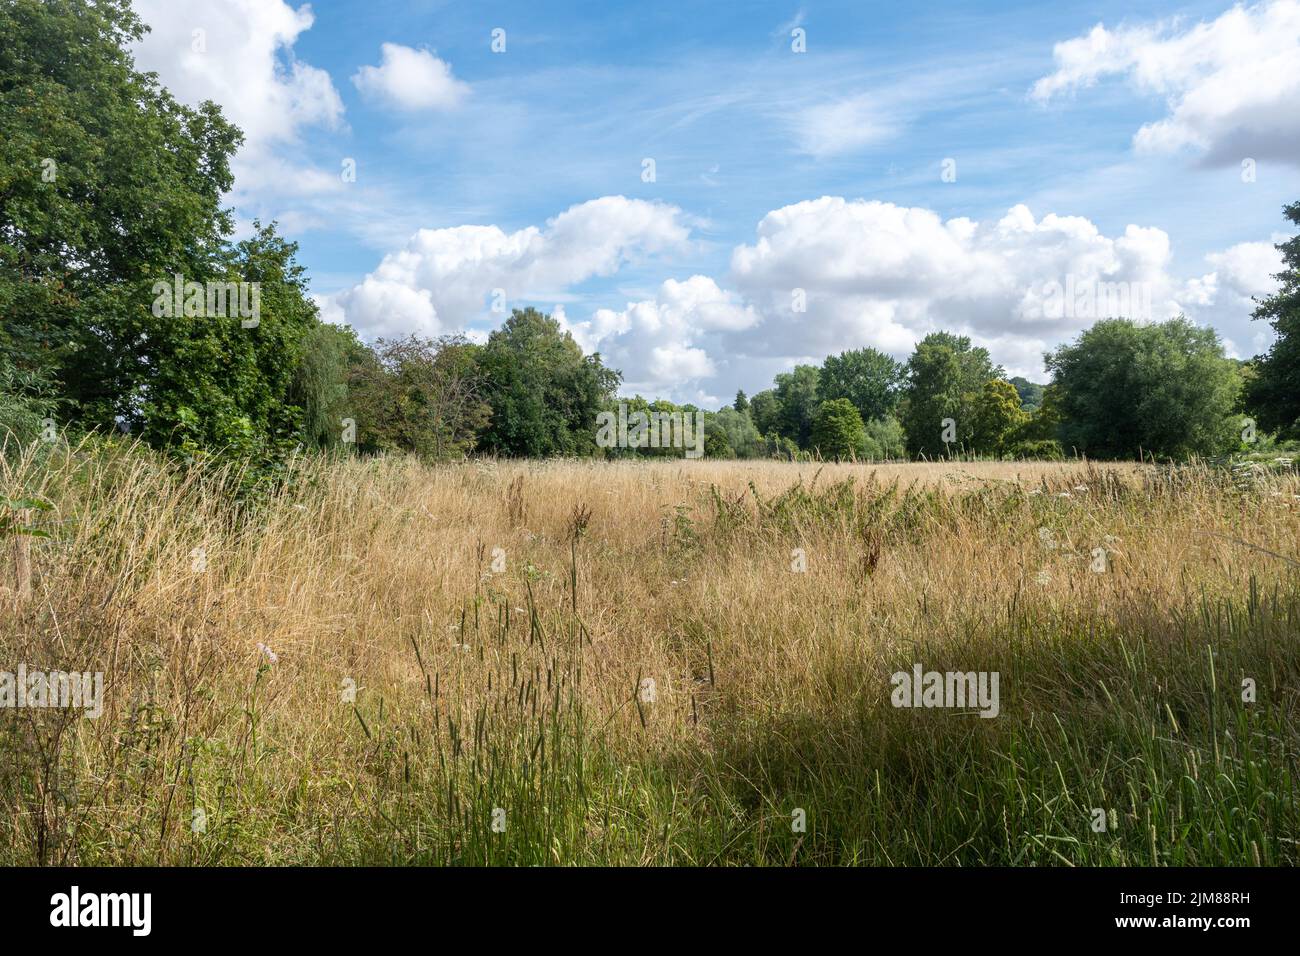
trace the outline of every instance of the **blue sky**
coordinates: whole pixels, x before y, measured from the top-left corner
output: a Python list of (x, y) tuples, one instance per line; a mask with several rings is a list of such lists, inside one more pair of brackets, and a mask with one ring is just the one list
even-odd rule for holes
[[(1052, 283), (1139, 283), (1151, 301), (1149, 319), (1182, 312), (1221, 331), (1231, 352), (1247, 357), (1267, 346), (1266, 325), (1249, 321), (1250, 296), (1269, 292), (1285, 203), (1300, 199), (1300, 4), (1287, 0), (1235, 8), (1223, 3), (1030, 4), (688, 3), (317, 2), (306, 8), (275, 0), (139, 0), (136, 7), (155, 29), (136, 54), (186, 101), (212, 97), (249, 131), (231, 201), (241, 222), (273, 218), (297, 242), (326, 318), (352, 323), (364, 336), (464, 332), (480, 338), (503, 318), (491, 305), (558, 310), (579, 341), (623, 369), (628, 390), (708, 403), (767, 387), (776, 371), (846, 348), (873, 345), (904, 358), (915, 340), (936, 327), (970, 334), (1012, 371), (1041, 377), (1041, 352), (1074, 336), (1098, 316), (1053, 313), (1041, 303)], [(505, 51), (492, 51), (494, 29), (504, 30)], [(347, 159), (355, 161), (355, 182), (339, 175)], [(792, 307), (794, 289), (804, 290), (806, 310)]]

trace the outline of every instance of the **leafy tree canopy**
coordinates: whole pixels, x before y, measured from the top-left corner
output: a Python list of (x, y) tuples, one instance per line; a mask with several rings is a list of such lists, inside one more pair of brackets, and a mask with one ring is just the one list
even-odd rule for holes
[(862, 419), (853, 403), (846, 398), (824, 401), (819, 407), (815, 417), (811, 437), (813, 448), (824, 458), (834, 460), (851, 460), (862, 454), (866, 433)]
[[(940, 456), (969, 445), (973, 436), (974, 402), (988, 380), (1003, 377), (1003, 369), (993, 364), (986, 349), (972, 346), (970, 338), (937, 331), (928, 335), (918, 344), (906, 366), (907, 380), (898, 415), (907, 435), (908, 449), (912, 455)], [(946, 418), (954, 421), (954, 442), (944, 441)]]
[(1032, 382), (1021, 376), (1016, 376), (1008, 380), (1015, 388), (1022, 406), (1028, 411), (1038, 408), (1042, 403), (1044, 385)]
[(978, 453), (1001, 455), (1030, 417), (1022, 408), (1020, 396), (1014, 385), (1007, 381), (990, 378), (972, 404), (972, 445)]
[(483, 395), (484, 383), (477, 359), (481, 348), (459, 336), (447, 336), (434, 340), (411, 336), (402, 339), (377, 342), (373, 351), (363, 352), (354, 359), (346, 407), (355, 423), (357, 445), (364, 451), (408, 450), (429, 461), (460, 457), (474, 450), (478, 432), (489, 422), (490, 409)]
[(810, 445), (813, 422), (820, 404), (818, 396), (819, 371), (816, 366), (798, 365), (791, 372), (778, 374), (775, 379), (775, 394), (777, 409), (775, 425), (780, 434), (792, 440), (802, 449), (807, 449)]
[[(146, 29), (125, 0), (13, 0), (0, 6), (0, 338), (0, 353), (8, 367), (52, 381), (64, 400), (60, 411), (81, 426), (110, 429), (121, 423), (152, 443), (264, 452), (297, 439), (303, 413), (288, 397), (302, 340), (317, 322), (292, 245), (279, 239), (270, 226), (232, 247), (231, 220), (220, 199), (233, 185), (229, 163), (243, 136), (210, 101), (194, 109), (177, 103), (152, 74), (137, 72), (129, 48)], [(251, 303), (254, 284), (260, 284), (260, 320), (255, 322), (227, 302), (216, 310), (205, 296), (183, 309), (159, 308), (158, 284), (171, 285), (177, 275), (182, 283), (244, 283), (241, 303)]]
[[(1253, 318), (1268, 320), (1277, 336), (1268, 353), (1256, 360), (1248, 387), (1247, 404), (1263, 429), (1278, 432), (1282, 438), (1300, 438), (1300, 234), (1276, 246), (1283, 253), (1284, 269), (1277, 277), (1282, 285), (1277, 293), (1261, 301)], [(1300, 201), (1286, 207), (1285, 215), (1295, 226), (1300, 226)]]
[(768, 389), (755, 394), (750, 400), (750, 414), (755, 426), (761, 434), (765, 436), (777, 432), (779, 412), (780, 407), (774, 390)]
[(824, 401), (842, 398), (847, 399), (855, 406), (864, 422), (893, 413), (904, 378), (902, 365), (891, 357), (873, 348), (864, 348), (845, 352), (825, 358), (820, 371), (819, 384), (819, 397)]
[(479, 441), (484, 448), (505, 455), (539, 457), (595, 454), (597, 447), (595, 443), (597, 415), (613, 396), (622, 376), (604, 365), (598, 353), (586, 357), (575, 340), (551, 317), (531, 308), (513, 311), (501, 328), (492, 332), (478, 359), (487, 383), (486, 396), (492, 416)]
[(1239, 421), (1232, 416), (1242, 382), (1235, 363), (1226, 358), (1216, 333), (1179, 317), (1159, 324), (1141, 325), (1127, 319), (1102, 320), (1080, 335), (1076, 341), (1047, 354), (1046, 361), (1059, 394), (1062, 444), (1094, 458), (1132, 458), (1144, 453), (1172, 457), (1223, 453), (1238, 444)]

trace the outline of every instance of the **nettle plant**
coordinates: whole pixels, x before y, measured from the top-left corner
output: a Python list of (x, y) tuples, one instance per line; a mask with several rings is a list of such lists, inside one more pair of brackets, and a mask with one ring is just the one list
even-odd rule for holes
[(27, 515), (31, 512), (52, 510), (53, 505), (45, 500), (28, 498), (18, 499), (2, 498), (0, 502), (0, 538), (23, 537), (50, 538), (49, 533), (27, 523)]

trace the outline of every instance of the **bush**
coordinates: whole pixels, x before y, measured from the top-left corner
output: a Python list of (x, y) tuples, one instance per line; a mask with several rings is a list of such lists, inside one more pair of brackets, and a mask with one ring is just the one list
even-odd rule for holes
[(854, 458), (862, 452), (867, 436), (860, 414), (848, 399), (835, 399), (821, 403), (814, 420), (811, 439), (814, 446), (824, 458), (832, 460), (846, 460)]
[(1007, 456), (1012, 458), (1023, 459), (1049, 460), (1054, 461), (1063, 460), (1065, 456), (1061, 444), (1055, 440), (1025, 440), (1014, 443), (1007, 450)]
[(51, 415), (56, 404), (52, 397), (52, 389), (48, 381), (37, 373), (20, 371), (0, 358), (0, 446), (9, 443), (26, 444), (36, 439), (43, 429), (43, 419)]
[(877, 418), (866, 423), (866, 440), (863, 447), (863, 457), (874, 459), (906, 459), (906, 441), (902, 425), (893, 414), (881, 418)]

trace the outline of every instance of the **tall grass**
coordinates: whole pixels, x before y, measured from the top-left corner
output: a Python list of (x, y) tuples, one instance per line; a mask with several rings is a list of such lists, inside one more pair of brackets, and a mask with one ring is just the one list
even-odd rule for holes
[[(30, 449), (1, 466), (5, 497), (44, 497), (55, 507), (38, 518), (53, 537), (33, 542), (34, 596), (1, 600), (0, 671), (28, 666), (105, 672), (105, 710), (97, 721), (64, 710), (0, 710), (0, 864), (171, 864), (1282, 864), (1300, 859), (1296, 779), (1300, 682), (1300, 482), (1287, 470), (1240, 481), (1215, 468), (977, 463), (875, 466), (689, 462), (420, 464), (404, 459), (298, 461), (281, 491), (250, 500), (236, 471), (177, 466), (131, 445)], [(891, 706), (891, 673), (924, 669), (1000, 672), (1000, 716)]]

